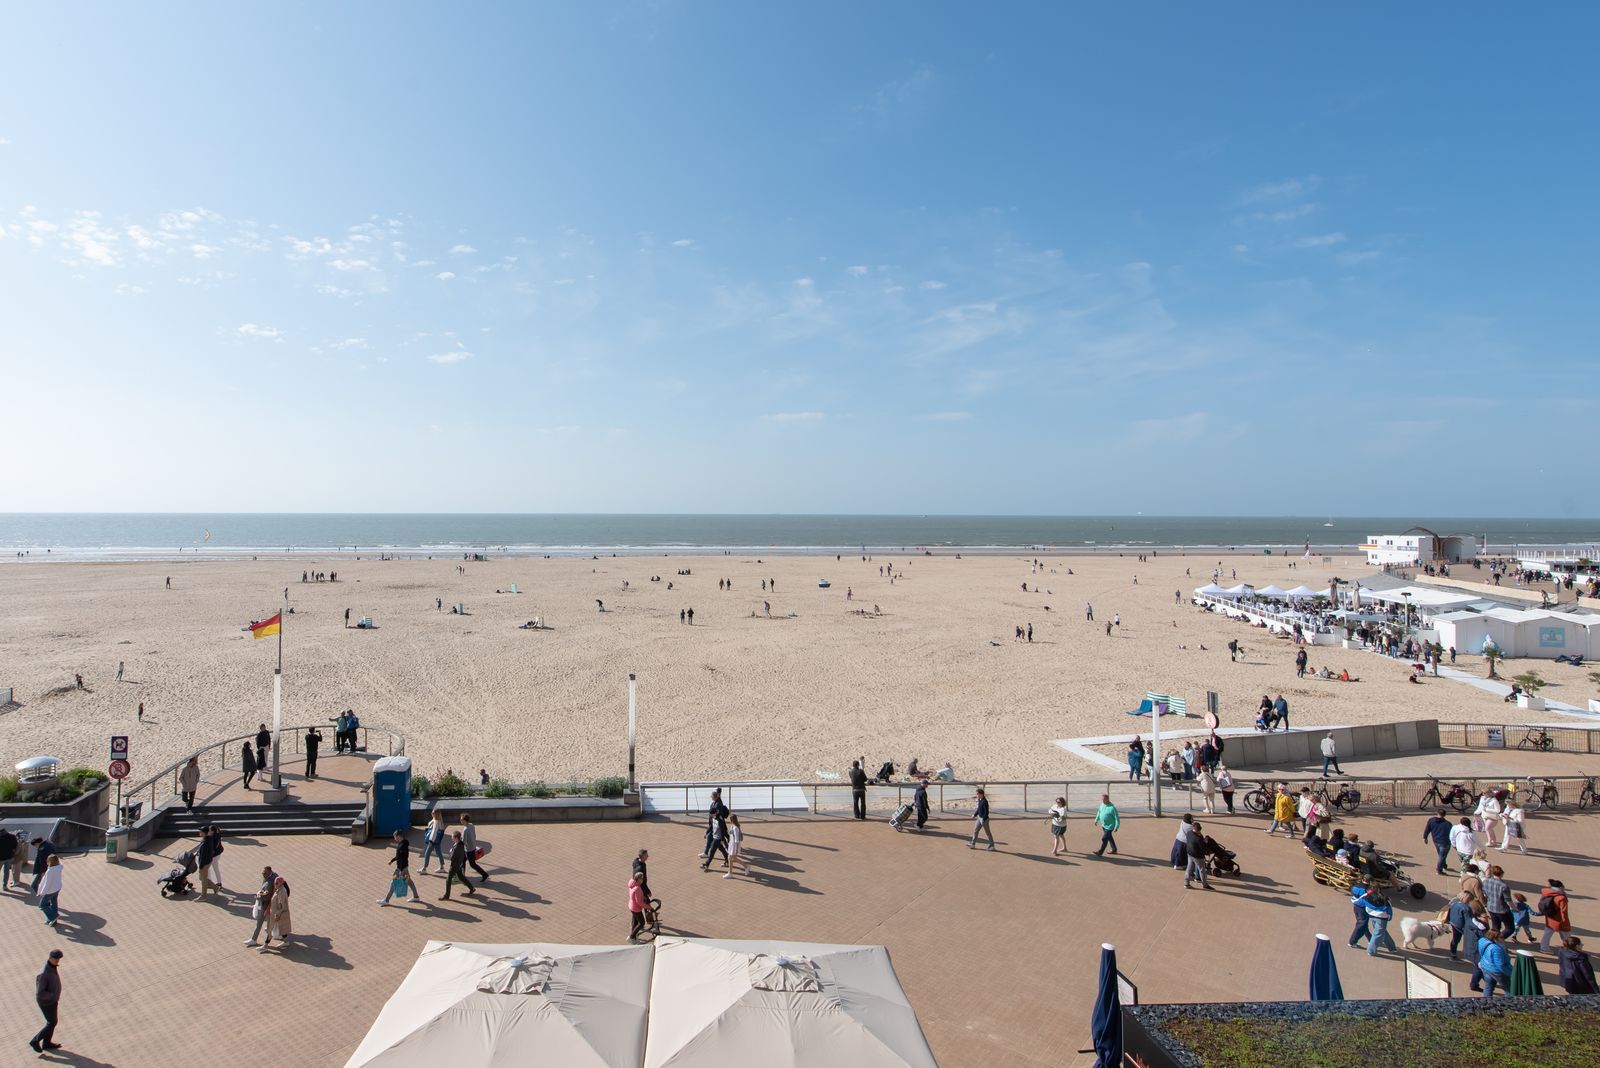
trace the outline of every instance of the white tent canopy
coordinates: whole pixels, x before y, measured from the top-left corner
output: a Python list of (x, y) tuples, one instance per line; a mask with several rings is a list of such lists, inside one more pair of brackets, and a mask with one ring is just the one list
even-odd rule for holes
[(1270, 585), (1259, 588), (1254, 591), (1257, 596), (1278, 599), (1282, 599), (1290, 595), (1290, 591), (1287, 591), (1275, 585)]
[(1287, 591), (1287, 596), (1294, 598), (1327, 597), (1328, 593), (1327, 589), (1314, 589), (1305, 585), (1301, 585)]
[(429, 941), (404, 981), (386, 1004), (345, 1068), (371, 1065), (385, 1068), (474, 1068), (478, 1066), (543, 1065), (575, 1068), (638, 1068), (644, 1048), (653, 954), (650, 946), (578, 946), (543, 944), (470, 944)]
[(1240, 583), (1227, 589), (1226, 593), (1231, 596), (1240, 597), (1247, 596), (1253, 592), (1253, 588), (1249, 585), (1245, 583)]
[(1211, 583), (1195, 589), (1194, 593), (1199, 596), (1218, 597), (1222, 597), (1235, 596), (1230, 591), (1214, 583)]
[(650, 1003), (650, 1025), (644, 1060), (645, 1068), (719, 1068), (746, 1063), (771, 1068), (934, 1068), (936, 1063), (883, 947), (752, 941), (662, 939), (657, 939)]
[(1372, 594), (1376, 601), (1398, 605), (1406, 604), (1429, 609), (1447, 609), (1464, 607), (1480, 599), (1479, 595), (1464, 593), (1455, 593), (1418, 586), (1407, 586), (1396, 589), (1377, 591)]

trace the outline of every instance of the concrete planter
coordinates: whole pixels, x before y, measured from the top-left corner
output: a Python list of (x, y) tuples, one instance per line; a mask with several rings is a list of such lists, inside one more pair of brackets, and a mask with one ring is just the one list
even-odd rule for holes
[(1517, 704), (1520, 708), (1531, 711), (1542, 711), (1546, 709), (1544, 699), (1534, 694), (1530, 694), (1525, 693), (1519, 695), (1517, 699)]
[[(0, 818), (31, 821), (67, 820), (72, 822), (62, 829), (58, 846), (104, 845), (103, 829), (107, 826), (107, 814), (112, 784), (108, 782), (72, 801), (46, 804), (19, 801), (0, 804)], [(76, 824), (102, 829), (96, 833)]]
[(638, 793), (628, 793), (618, 800), (586, 797), (520, 798), (491, 799), (479, 797), (412, 800), (412, 825), (426, 824), (435, 808), (453, 823), (460, 813), (470, 813), (475, 823), (567, 822), (634, 819), (642, 818), (642, 803)]

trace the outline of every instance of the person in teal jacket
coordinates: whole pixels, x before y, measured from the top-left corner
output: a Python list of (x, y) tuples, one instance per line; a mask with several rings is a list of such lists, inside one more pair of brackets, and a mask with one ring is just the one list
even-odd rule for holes
[(1094, 818), (1096, 825), (1102, 829), (1101, 844), (1095, 855), (1102, 857), (1108, 846), (1114, 856), (1118, 851), (1114, 838), (1114, 832), (1120, 827), (1120, 819), (1117, 809), (1110, 801), (1108, 794), (1102, 794), (1099, 807)]
[(1494, 930), (1484, 932), (1479, 941), (1479, 967), (1483, 976), (1483, 998), (1492, 996), (1497, 985), (1505, 992), (1509, 985), (1511, 968), (1508, 955), (1501, 944), (1502, 932)]

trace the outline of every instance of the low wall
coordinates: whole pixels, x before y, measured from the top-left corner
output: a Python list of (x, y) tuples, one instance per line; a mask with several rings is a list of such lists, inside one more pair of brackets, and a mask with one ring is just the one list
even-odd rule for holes
[[(58, 833), (65, 839), (71, 839), (57, 844), (76, 846), (103, 845), (111, 787), (109, 782), (71, 801), (48, 804), (17, 802), (0, 804), (0, 819), (49, 821), (47, 820), (66, 820), (71, 822)], [(88, 827), (101, 828), (97, 836)]]
[(474, 823), (585, 822), (612, 820), (639, 819), (643, 814), (640, 796), (635, 792), (616, 799), (577, 797), (489, 799), (480, 797), (414, 800), (410, 811), (413, 826), (427, 823), (436, 808), (454, 823), (462, 812), (470, 814)]
[(1231, 769), (1261, 766), (1277, 767), (1297, 763), (1321, 763), (1320, 743), (1325, 735), (1332, 733), (1339, 760), (1439, 749), (1439, 724), (1435, 719), (1337, 728), (1327, 731), (1284, 731), (1231, 736), (1226, 739), (1225, 759)]

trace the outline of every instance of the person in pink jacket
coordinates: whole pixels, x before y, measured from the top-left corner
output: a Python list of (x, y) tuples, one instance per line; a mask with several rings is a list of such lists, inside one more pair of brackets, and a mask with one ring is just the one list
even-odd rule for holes
[(643, 930), (645, 923), (645, 911), (647, 906), (642, 883), (636, 875), (630, 878), (628, 885), (628, 908), (631, 914), (632, 925), (628, 942), (636, 944), (641, 941), (639, 937)]

